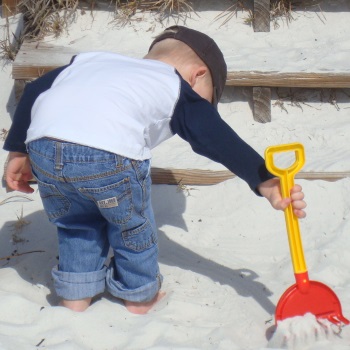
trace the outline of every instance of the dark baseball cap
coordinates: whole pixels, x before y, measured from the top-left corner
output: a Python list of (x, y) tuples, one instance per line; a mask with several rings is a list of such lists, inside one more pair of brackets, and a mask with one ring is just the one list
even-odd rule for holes
[(190, 47), (209, 68), (213, 82), (213, 104), (216, 108), (221, 97), (226, 82), (227, 74), (227, 66), (221, 51), (213, 39), (203, 33), (183, 26), (172, 26), (165, 29), (164, 32), (157, 36), (150, 46), (149, 52), (155, 44), (165, 39), (172, 38), (181, 41)]

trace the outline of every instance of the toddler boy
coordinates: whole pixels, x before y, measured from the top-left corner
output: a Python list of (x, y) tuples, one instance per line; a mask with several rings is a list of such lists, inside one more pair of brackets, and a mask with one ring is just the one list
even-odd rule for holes
[[(35, 175), (44, 208), (50, 221), (57, 226), (59, 246), (59, 264), (52, 271), (56, 292), (62, 299), (61, 305), (77, 311), (83, 311), (89, 306), (93, 297), (107, 289), (115, 297), (122, 299), (130, 312), (144, 314), (165, 294), (160, 291), (162, 280), (158, 264), (157, 230), (152, 209), (150, 196), (151, 188), (150, 167), (151, 149), (175, 134), (189, 142), (194, 151), (224, 165), (245, 181), (256, 194), (266, 197), (275, 209), (284, 209), (291, 201), (297, 217), (305, 217), (304, 194), (297, 184), (292, 190), (291, 199), (282, 199), (278, 180), (268, 173), (263, 159), (220, 118), (217, 107), (225, 85), (227, 69), (223, 54), (213, 40), (205, 34), (180, 26), (174, 26), (167, 29), (154, 40), (147, 55), (142, 60), (107, 52), (89, 52), (76, 55), (69, 64), (54, 70), (27, 85), (18, 106), (3, 149), (10, 151), (6, 177), (9, 188), (29, 193), (34, 192), (27, 182)], [(108, 252), (112, 247), (114, 255), (109, 267), (105, 266)]]

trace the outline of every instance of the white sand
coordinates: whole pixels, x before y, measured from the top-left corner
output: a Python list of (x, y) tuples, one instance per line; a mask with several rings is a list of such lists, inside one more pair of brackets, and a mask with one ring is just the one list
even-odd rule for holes
[[(350, 327), (344, 327), (338, 336), (332, 332), (320, 339), (303, 340), (303, 329), (308, 335), (315, 325), (315, 320), (308, 318), (283, 321), (271, 342), (275, 306), (283, 293), (294, 281), (285, 228), (283, 213), (274, 211), (265, 200), (255, 196), (244, 182), (237, 178), (212, 186), (189, 186), (189, 192), (178, 192), (176, 186), (153, 185), (153, 199), (159, 232), (161, 269), (165, 279), (163, 288), (169, 295), (156, 309), (146, 316), (129, 315), (122, 304), (105, 294), (81, 315), (58, 306), (50, 273), (51, 268), (57, 261), (55, 228), (46, 219), (38, 193), (22, 198), (13, 198), (0, 207), (0, 258), (19, 253), (30, 253), (0, 261), (0, 349), (13, 350), (42, 348), (49, 349), (91, 349), (95, 350), (128, 349), (251, 349), (282, 348), (284, 336), (294, 322), (297, 341), (290, 340), (283, 346), (298, 349), (350, 349)], [(204, 31), (215, 38), (228, 58), (229, 66), (253, 69), (264, 54), (270, 70), (349, 70), (350, 39), (349, 35), (350, 5), (348, 1), (324, 1), (321, 5), (323, 12), (302, 11), (293, 14), (295, 20), (289, 24), (279, 21), (280, 26), (269, 33), (254, 33), (252, 28), (243, 23), (247, 14), (240, 14), (221, 27), (222, 21), (212, 20), (232, 3), (230, 1), (200, 1), (198, 13), (187, 20), (187, 25)], [(250, 89), (226, 88), (219, 110), (226, 121), (262, 155), (267, 146), (291, 142), (302, 142), (306, 150), (306, 171), (350, 171), (350, 97), (350, 89), (336, 91), (336, 103), (331, 103), (330, 91), (293, 89), (294, 96), (305, 101), (296, 104), (284, 99), (284, 110), (277, 106), (272, 107), (272, 123), (258, 124), (252, 118)], [(345, 316), (350, 317), (350, 241), (350, 178), (334, 182), (298, 180), (305, 190), (308, 217), (300, 222), (304, 247), (310, 278), (325, 284), (335, 291), (341, 302)], [(89, 13), (78, 17), (67, 33), (58, 39), (48, 38), (51, 43), (68, 46), (78, 50), (109, 50), (140, 57), (146, 52), (153, 36), (173, 21), (162, 25), (146, 14), (141, 21), (133, 21), (121, 29), (109, 23), (113, 16), (105, 10), (94, 13), (94, 22)], [(177, 136), (154, 150), (153, 165), (159, 167), (192, 168), (218, 170), (223, 167), (193, 153), (188, 145)], [(12, 93), (11, 64), (3, 66), (0, 72), (0, 128), (9, 129), (15, 105)], [(3, 187), (0, 191), (0, 201), (18, 193), (7, 193)], [(23, 212), (25, 224), (20, 231), (17, 223)], [(1, 167), (5, 160), (6, 152), (0, 150)], [(17, 29), (17, 21), (13, 19), (12, 28)], [(277, 96), (274, 89), (274, 104)]]

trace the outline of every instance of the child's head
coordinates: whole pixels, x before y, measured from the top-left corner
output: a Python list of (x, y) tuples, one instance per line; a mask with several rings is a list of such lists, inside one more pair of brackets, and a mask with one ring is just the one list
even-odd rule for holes
[(154, 59), (158, 59), (172, 65), (178, 70), (181, 75), (199, 95), (206, 99), (216, 106), (221, 96), (225, 85), (227, 74), (227, 67), (222, 53), (216, 44), (213, 39), (202, 33), (182, 26), (175, 26), (168, 28), (155, 39), (151, 45), (148, 55), (144, 58)]

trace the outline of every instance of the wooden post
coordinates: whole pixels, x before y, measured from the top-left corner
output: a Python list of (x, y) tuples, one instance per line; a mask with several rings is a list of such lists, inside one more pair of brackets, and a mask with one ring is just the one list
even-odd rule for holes
[(17, 7), (20, 1), (21, 0), (2, 0), (2, 16), (3, 18), (12, 16), (18, 13), (18, 9)]
[(255, 33), (256, 32), (269, 32), (270, 30), (270, 0), (254, 0), (254, 12), (253, 10), (254, 18), (253, 25)]
[(253, 87), (253, 101), (254, 105), (253, 110), (253, 114), (254, 120), (259, 122), (262, 123), (270, 122), (271, 120), (271, 89), (267, 87)]

